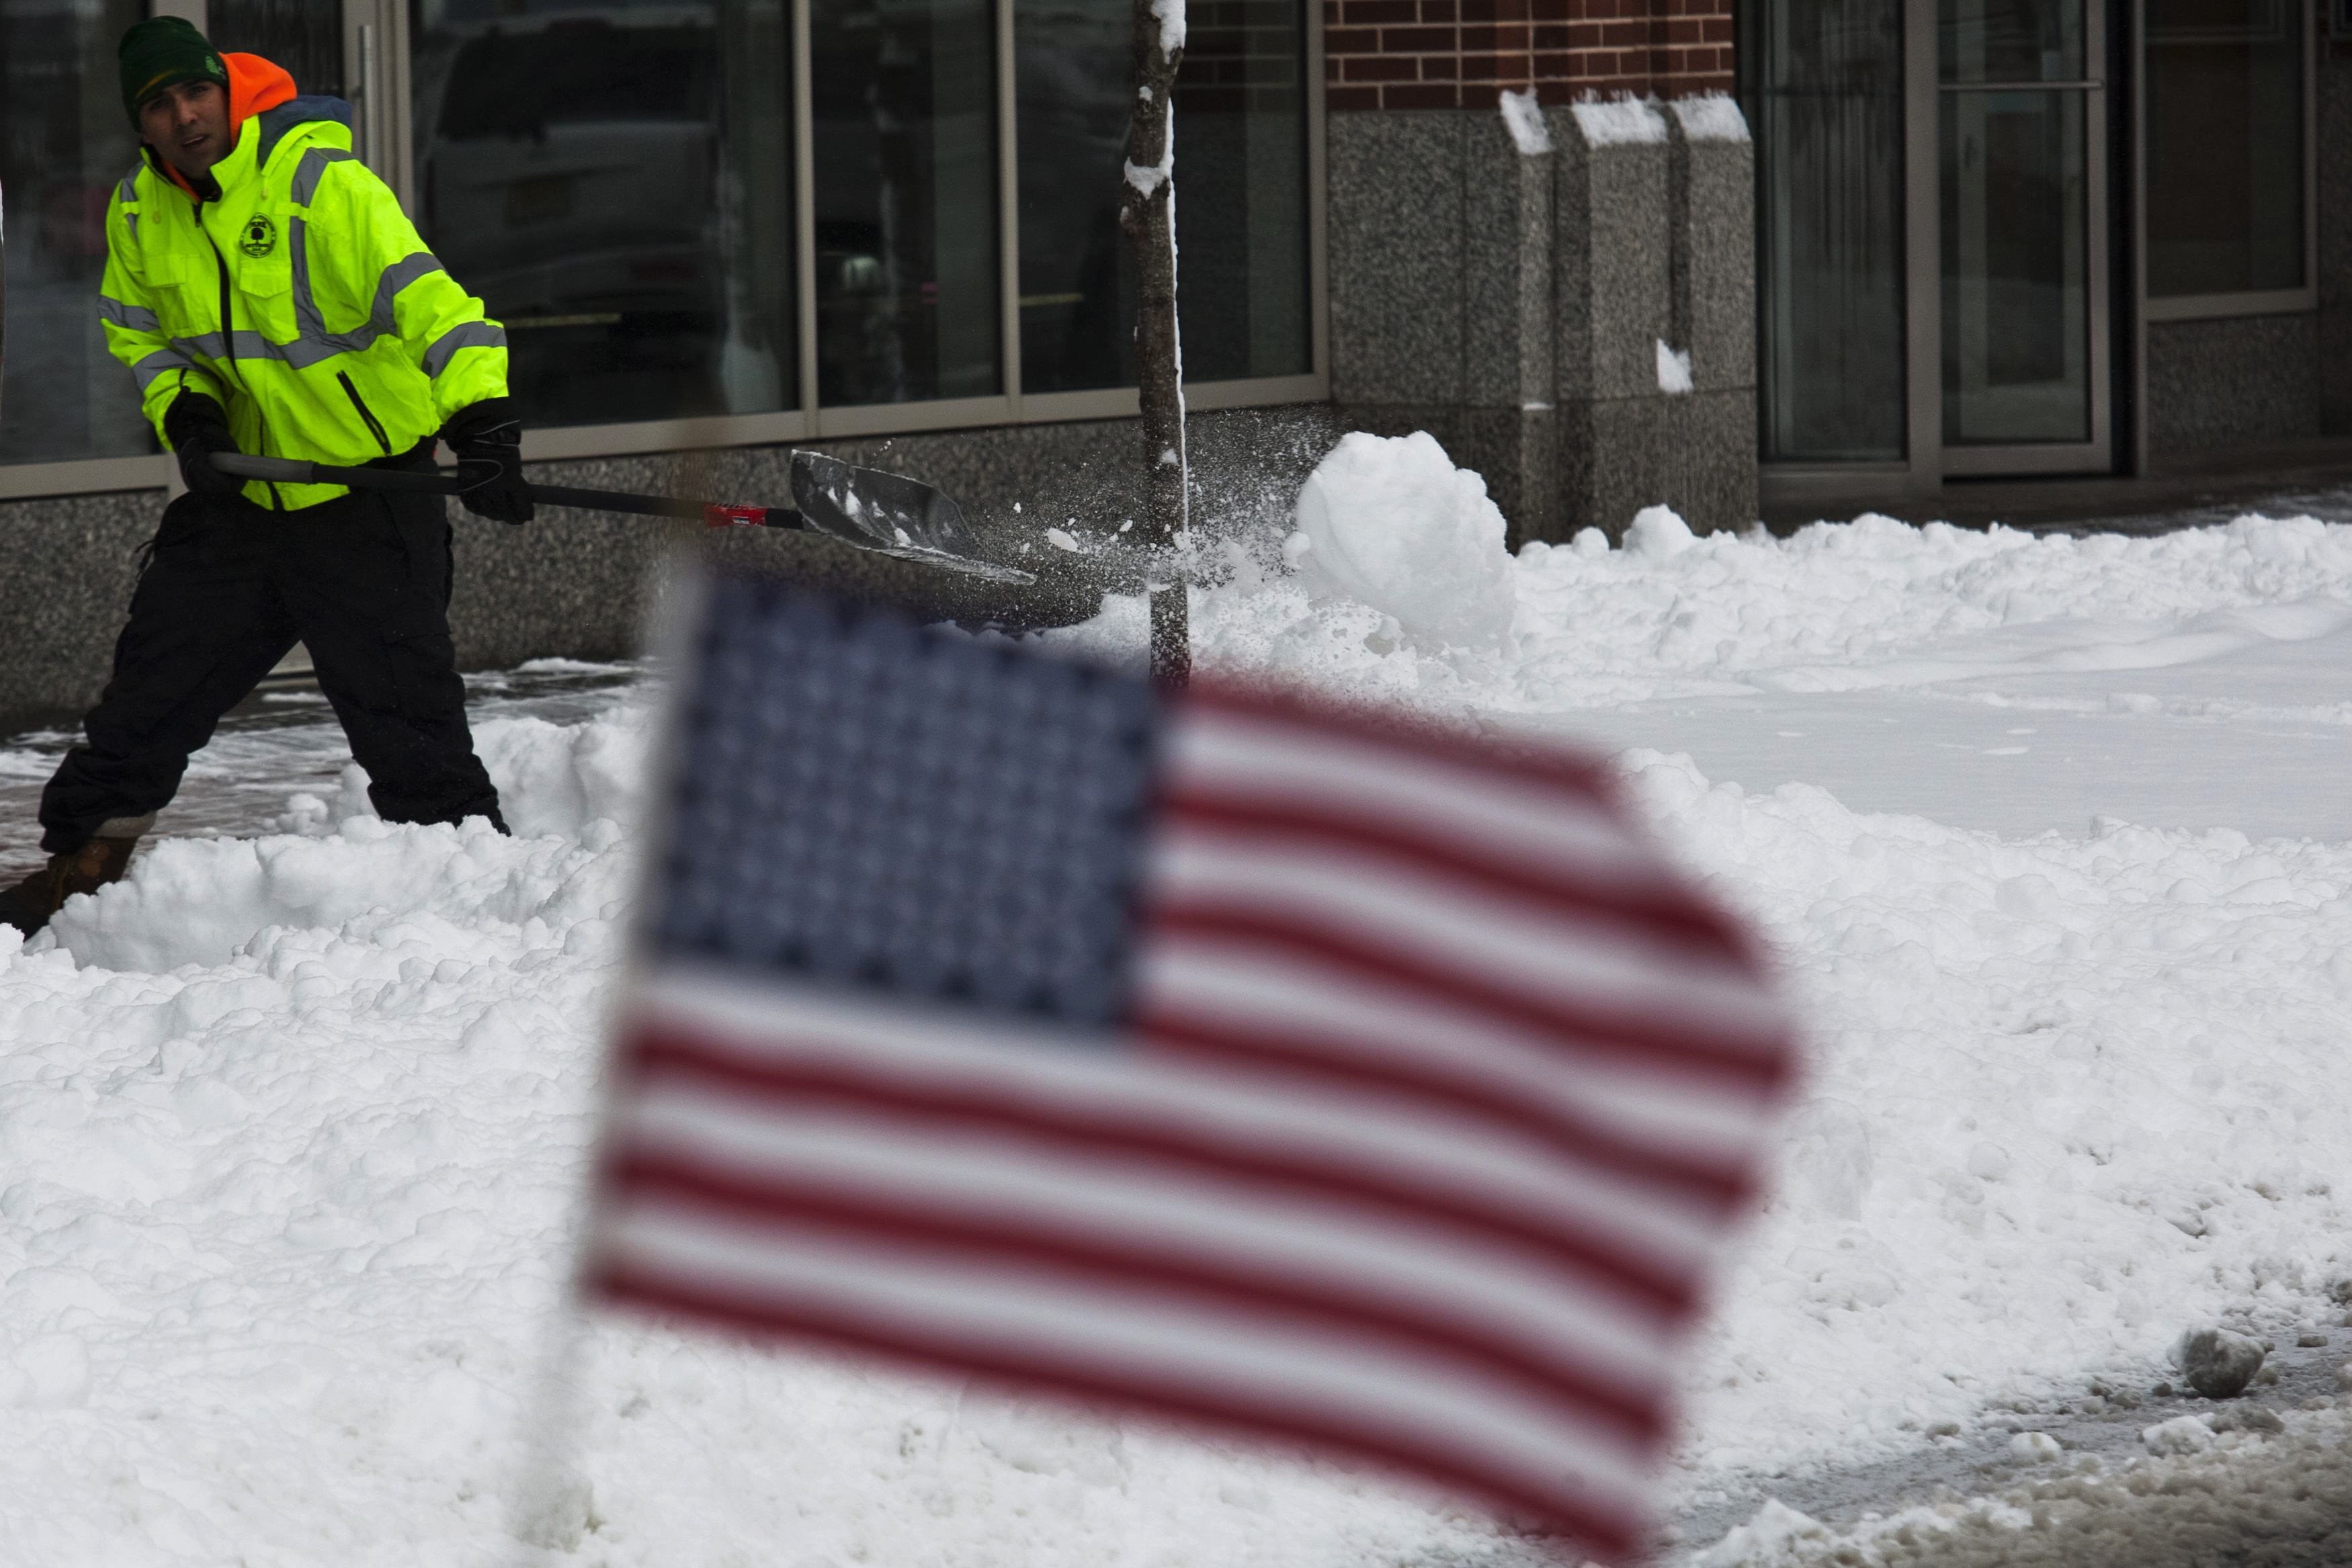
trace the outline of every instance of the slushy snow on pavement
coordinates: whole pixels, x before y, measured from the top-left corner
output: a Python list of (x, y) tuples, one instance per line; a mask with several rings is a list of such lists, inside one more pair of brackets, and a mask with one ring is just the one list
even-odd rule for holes
[[(1430, 438), (1348, 437), (1306, 489), (1291, 537), (1234, 541), (1192, 610), (1199, 658), (1518, 729), (1600, 738), (1677, 853), (1764, 933), (1811, 1027), (1811, 1059), (1775, 1179), (1691, 1361), (1680, 1494), (1900, 1453), (2011, 1406), (2158, 1378), (2181, 1330), (2223, 1321), (2273, 1333), (2341, 1317), (2327, 1291), (2352, 1273), (2345, 1186), (2352, 1181), (2352, 830), (2343, 816), (2352, 728), (2352, 528), (2264, 517), (2147, 539), (2035, 538), (1862, 519), (1797, 535), (1699, 537), (1655, 509), (1614, 549), (1596, 533), (1507, 556), (1501, 516)], [(0, 932), (0, 1559), (28, 1563), (494, 1563), (522, 1464), (518, 1433), (554, 1326), (596, 1101), (601, 1007), (620, 958), (655, 682), (643, 680), (555, 720), (484, 701), (476, 730), (518, 835), (381, 824), (355, 776), (278, 802), (272, 832), (169, 840), (25, 948)], [(1461, 1511), (1339, 1468), (1092, 1422), (814, 1358), (768, 1356), (617, 1319), (587, 1331), (562, 1407), (576, 1478), (530, 1525), (537, 1562), (588, 1563), (1294, 1565), (1538, 1561), (1544, 1551)], [(1121, 601), (1046, 643), (1120, 659), (1140, 655), (1142, 605)], [(299, 732), (331, 774), (340, 737), (322, 724)]]

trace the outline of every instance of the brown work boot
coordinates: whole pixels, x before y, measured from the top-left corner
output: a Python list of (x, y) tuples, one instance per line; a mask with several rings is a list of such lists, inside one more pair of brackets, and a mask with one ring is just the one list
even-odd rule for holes
[(69, 895), (91, 892), (122, 878), (140, 836), (154, 821), (152, 814), (141, 818), (110, 820), (79, 850), (52, 856), (47, 864), (13, 885), (0, 890), (0, 923), (15, 927), (28, 938), (44, 928)]

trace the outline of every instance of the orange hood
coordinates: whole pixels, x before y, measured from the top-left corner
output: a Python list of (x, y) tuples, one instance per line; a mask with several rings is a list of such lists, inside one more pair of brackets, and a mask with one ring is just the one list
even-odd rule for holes
[(284, 104), (297, 96), (295, 81), (285, 68), (257, 55), (226, 52), (221, 57), (229, 77), (229, 133), (234, 143), (247, 118)]

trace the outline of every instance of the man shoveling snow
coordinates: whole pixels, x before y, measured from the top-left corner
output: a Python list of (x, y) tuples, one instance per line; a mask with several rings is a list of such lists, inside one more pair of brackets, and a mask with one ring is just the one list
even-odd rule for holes
[(118, 49), (124, 105), (143, 141), (142, 167), (120, 183), (107, 214), (109, 256), (100, 307), (110, 350), (137, 378), (144, 411), (177, 459), (190, 492), (167, 507), (135, 592), (108, 685), (41, 799), (45, 866), (0, 894), (0, 920), (30, 936), (70, 896), (114, 882), (216, 723), (299, 640), (305, 644), (385, 821), (448, 823), (480, 815), (503, 827), (496, 789), (474, 752), (446, 615), (451, 581), (450, 531), (438, 497), (232, 479), (211, 465), (215, 453), (244, 452), (431, 472), (436, 436), (494, 476), (462, 497), (478, 516), (520, 524), (532, 515), (507, 392), (504, 333), (430, 255), (388, 188), (351, 154), (348, 104), (300, 95), (288, 72), (257, 56), (220, 53), (186, 21), (159, 16), (129, 28)]

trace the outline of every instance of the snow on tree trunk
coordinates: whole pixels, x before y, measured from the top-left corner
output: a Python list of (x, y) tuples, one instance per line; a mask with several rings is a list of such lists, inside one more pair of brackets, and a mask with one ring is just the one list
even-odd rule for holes
[(1138, 282), (1135, 343), (1147, 468), (1146, 541), (1160, 559), (1152, 575), (1171, 580), (1150, 591), (1150, 673), (1162, 687), (1181, 687), (1188, 679), (1191, 666), (1186, 587), (1181, 555), (1187, 524), (1188, 484), (1176, 289), (1177, 253), (1174, 228), (1172, 88), (1185, 43), (1185, 0), (1134, 0), (1133, 17), (1137, 102), (1131, 120), (1119, 221), (1135, 249)]

